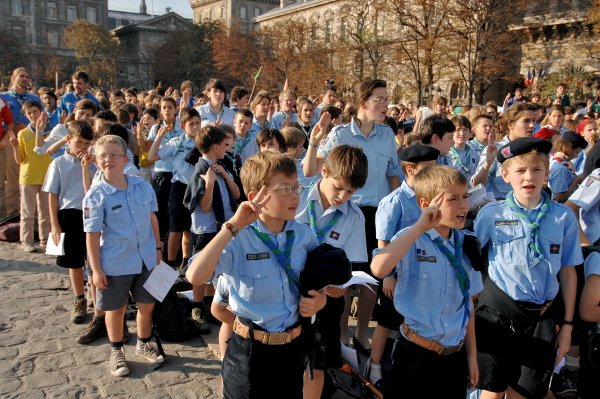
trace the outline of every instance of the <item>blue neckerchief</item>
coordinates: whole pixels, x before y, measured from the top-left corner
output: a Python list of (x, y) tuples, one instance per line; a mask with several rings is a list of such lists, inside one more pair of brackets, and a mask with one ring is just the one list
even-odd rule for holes
[(463, 160), (461, 155), (458, 151), (454, 146), (450, 148), (450, 155), (455, 161), (458, 165), (463, 173), (466, 175), (470, 174), (469, 173), (469, 167), (468, 169), (471, 148), (467, 145), (466, 146), (465, 152), (467, 163), (466, 161), (466, 166)]

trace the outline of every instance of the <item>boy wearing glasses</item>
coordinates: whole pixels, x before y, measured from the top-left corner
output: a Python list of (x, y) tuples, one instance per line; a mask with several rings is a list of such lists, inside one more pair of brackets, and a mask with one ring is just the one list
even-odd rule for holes
[(264, 152), (251, 157), (246, 161), (241, 173), (241, 179), (248, 201), (241, 203), (234, 215), (202, 250), (192, 258), (186, 276), (192, 284), (202, 284), (222, 274), (229, 280), (229, 305), (236, 317), (233, 326), (233, 332), (224, 356), (222, 370), (224, 398), (272, 397), (275, 392), (286, 392), (286, 397), (302, 399), (304, 364), (306, 348), (299, 317), (310, 317), (325, 306), (326, 294), (318, 291), (308, 291), (309, 297), (301, 297), (298, 282), (306, 260), (307, 253), (318, 246), (318, 241), (309, 227), (294, 220), (302, 187), (297, 181), (295, 161), (285, 155), (273, 152)]
[(110, 371), (113, 376), (124, 376), (129, 373), (123, 349), (123, 324), (129, 291), (138, 306), (137, 321), (138, 337), (135, 353), (152, 363), (161, 363), (165, 360), (150, 343), (153, 311), (155, 300), (146, 290), (143, 285), (153, 269), (161, 260), (159, 230), (156, 216), (157, 208), (156, 197), (150, 184), (140, 177), (125, 174), (124, 170), (127, 163), (127, 145), (123, 139), (114, 135), (107, 135), (98, 139), (95, 145), (96, 161), (98, 168), (103, 172), (103, 179), (97, 184), (92, 186), (83, 199), (83, 215), (88, 257), (93, 274), (93, 283), (96, 288), (96, 307), (106, 312), (105, 318), (108, 335), (111, 344)]

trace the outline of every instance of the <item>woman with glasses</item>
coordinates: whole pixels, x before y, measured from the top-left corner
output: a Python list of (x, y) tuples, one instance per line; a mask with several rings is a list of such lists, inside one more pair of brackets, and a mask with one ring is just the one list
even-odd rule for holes
[[(311, 135), (304, 165), (305, 176), (312, 176), (319, 170), (328, 154), (336, 147), (343, 144), (361, 147), (368, 160), (368, 174), (366, 184), (354, 193), (352, 201), (360, 207), (365, 217), (365, 226), (369, 258), (367, 263), (355, 264), (354, 268), (371, 274), (369, 266), (372, 252), (377, 246), (375, 227), (375, 214), (380, 200), (400, 185), (400, 168), (396, 151), (394, 133), (390, 127), (381, 123), (385, 119), (389, 101), (386, 81), (376, 79), (364, 81), (357, 89), (357, 114), (350, 123), (337, 126), (329, 133), (315, 126)], [(358, 321), (353, 343), (354, 347), (368, 356), (370, 349), (368, 333), (368, 325), (376, 300), (376, 294), (370, 287), (362, 286), (358, 300)], [(349, 343), (347, 323), (350, 309), (350, 293), (346, 293), (346, 310), (342, 318), (342, 342)], [(320, 144), (326, 136), (326, 143)]]

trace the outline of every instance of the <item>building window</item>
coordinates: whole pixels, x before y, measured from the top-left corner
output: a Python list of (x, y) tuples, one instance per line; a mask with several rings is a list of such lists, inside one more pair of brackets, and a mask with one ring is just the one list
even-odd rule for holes
[(257, 7), (255, 7), (254, 10), (254, 16), (255, 18), (260, 16), (261, 14), (261, 9)]
[(212, 22), (214, 15), (213, 16), (213, 11), (212, 7), (209, 11), (209, 20), (211, 20)]
[(339, 30), (340, 37), (341, 39), (345, 39), (346, 33), (347, 18), (343, 17), (340, 22), (340, 32)]
[(220, 10), (220, 17), (221, 19), (225, 18), (225, 7), (222, 6)]
[(97, 11), (95, 7), (87, 7), (86, 10), (86, 18), (88, 22), (95, 24), (97, 23)]
[(331, 39), (331, 29), (332, 21), (330, 20), (326, 20), (325, 23), (325, 39), (328, 43)]
[(23, 5), (22, 0), (12, 0), (12, 4), (11, 2), (12, 8), (12, 15), (18, 16), (23, 15)]
[(77, 9), (75, 5), (68, 5), (67, 8), (67, 21), (75, 21), (77, 18)]
[(23, 38), (24, 32), (23, 28), (24, 27), (16, 25), (18, 26), (13, 26), (12, 29), (13, 35), (18, 38)]
[(57, 4), (54, 2), (48, 2), (47, 5), (47, 18), (50, 19), (54, 20), (58, 19), (58, 17)]
[(246, 6), (242, 5), (241, 5), (239, 10), (239, 14), (240, 18), (245, 19), (247, 18), (247, 11)]
[(52, 48), (54, 48), (58, 47), (58, 32), (53, 30), (47, 32), (47, 38), (48, 46)]

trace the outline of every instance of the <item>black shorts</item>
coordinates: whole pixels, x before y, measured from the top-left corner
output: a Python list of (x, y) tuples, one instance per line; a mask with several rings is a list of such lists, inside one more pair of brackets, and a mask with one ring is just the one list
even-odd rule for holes
[(393, 300), (384, 295), (382, 291), (382, 284), (379, 284), (378, 289), (378, 301), (374, 309), (373, 317), (379, 325), (392, 331), (398, 331), (405, 318), (396, 311)]
[(84, 266), (86, 258), (86, 235), (83, 229), (83, 214), (81, 210), (77, 209), (64, 209), (58, 211), (58, 221), (61, 228), (65, 234), (64, 243), (64, 249), (65, 255), (56, 257), (56, 265), (66, 268), (78, 269)]
[(334, 298), (328, 296), (326, 306), (320, 311), (317, 314), (315, 326), (316, 346), (314, 368), (318, 370), (325, 370), (328, 368), (339, 368), (342, 366), (341, 349), (341, 331), (340, 322), (345, 303), (344, 297)]
[(182, 232), (189, 231), (191, 227), (191, 215), (188, 209), (183, 204), (183, 200), (187, 185), (178, 181), (176, 181), (171, 184), (171, 188), (169, 198), (169, 232)]
[(171, 186), (172, 172), (156, 172), (153, 177), (152, 184), (157, 199), (158, 213), (157, 217), (158, 219), (161, 240), (165, 241), (169, 228), (169, 208), (168, 208)]
[(228, 399), (239, 399), (285, 397), (291, 399), (302, 399), (303, 393), (304, 360), (306, 351), (306, 343), (303, 335), (284, 345), (267, 345), (243, 338), (234, 332), (228, 341), (228, 345), (224, 355), (221, 370), (223, 382), (223, 398)]
[(363, 271), (373, 277), (373, 273), (371, 272), (370, 265), (372, 258), (372, 254), (373, 250), (377, 248), (377, 242), (375, 224), (375, 216), (377, 209), (376, 207), (364, 206), (359, 206), (364, 216), (365, 220), (365, 230), (368, 259), (368, 262), (360, 262), (352, 263), (352, 267), (353, 271)]
[(191, 233), (192, 239), (192, 255), (194, 255), (199, 252), (215, 237), (217, 233), (215, 232), (213, 233), (209, 233), (199, 234)]
[(453, 354), (447, 355), (439, 355), (429, 350), (423, 348), (405, 339), (402, 334), (398, 334), (392, 354), (392, 367), (386, 381), (384, 398), (402, 398), (406, 397), (425, 398), (465, 398), (467, 393), (468, 370), (465, 350), (463, 349)]

